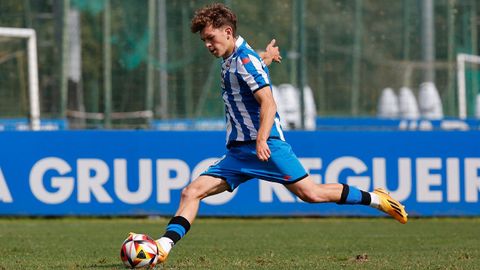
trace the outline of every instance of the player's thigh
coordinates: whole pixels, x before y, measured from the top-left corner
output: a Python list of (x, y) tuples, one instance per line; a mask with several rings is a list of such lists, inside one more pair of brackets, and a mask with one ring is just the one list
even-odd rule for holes
[(301, 199), (305, 201), (310, 202), (313, 198), (315, 194), (315, 190), (317, 189), (317, 184), (312, 180), (310, 176), (308, 176), (303, 179), (294, 183), (288, 184), (285, 185), (286, 188), (297, 196)]
[(290, 191), (296, 195), (301, 199), (306, 202), (318, 203), (319, 202), (337, 202), (340, 198), (343, 187), (341, 184), (318, 184), (313, 181), (309, 175), (307, 177), (297, 182), (290, 184), (285, 185)]
[(183, 196), (203, 199), (204, 198), (210, 196), (229, 190), (229, 186), (225, 180), (213, 176), (207, 175), (201, 175), (193, 181), (186, 187), (182, 193)]

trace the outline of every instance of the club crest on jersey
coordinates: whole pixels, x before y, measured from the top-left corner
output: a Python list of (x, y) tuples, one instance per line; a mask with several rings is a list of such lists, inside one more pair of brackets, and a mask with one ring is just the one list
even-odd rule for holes
[(249, 59), (251, 58), (245, 57), (247, 58), (242, 58), (241, 60), (244, 65), (248, 64), (248, 62), (249, 64), (251, 60)]

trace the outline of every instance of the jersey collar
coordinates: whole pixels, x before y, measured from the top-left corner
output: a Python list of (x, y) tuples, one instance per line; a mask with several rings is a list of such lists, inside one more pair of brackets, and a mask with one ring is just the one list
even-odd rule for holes
[(223, 62), (227, 62), (231, 60), (236, 54), (237, 51), (239, 47), (241, 47), (245, 41), (241, 36), (238, 36), (235, 42), (235, 46), (234, 50), (230, 56), (225, 59), (223, 59)]

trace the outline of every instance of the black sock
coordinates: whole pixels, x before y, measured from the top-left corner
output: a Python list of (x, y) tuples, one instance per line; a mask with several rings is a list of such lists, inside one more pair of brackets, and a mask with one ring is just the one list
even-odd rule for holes
[(340, 200), (337, 204), (355, 204), (370, 205), (371, 201), (371, 197), (370, 193), (363, 191), (351, 186), (342, 183), (343, 187)]
[(166, 231), (163, 237), (167, 237), (171, 239), (174, 243), (176, 243), (182, 238), (183, 238), (190, 228), (190, 224), (188, 220), (181, 216), (176, 216), (172, 218), (167, 226)]

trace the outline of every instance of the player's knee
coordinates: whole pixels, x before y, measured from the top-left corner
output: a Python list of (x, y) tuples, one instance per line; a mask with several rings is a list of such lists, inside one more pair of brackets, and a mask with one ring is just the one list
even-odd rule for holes
[(199, 200), (202, 196), (202, 194), (199, 189), (191, 186), (188, 186), (184, 188), (181, 193), (181, 196), (183, 200)]
[(314, 203), (319, 202), (319, 198), (318, 197), (316, 193), (315, 195), (315, 192), (309, 190), (305, 190), (307, 191), (304, 191), (299, 194), (299, 198), (305, 202), (310, 203)]
[(322, 194), (314, 190), (304, 190), (298, 194), (296, 195), (303, 201), (309, 203), (317, 203), (326, 202), (327, 200)]

